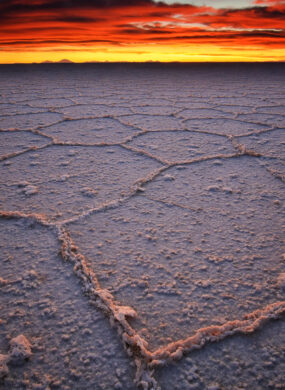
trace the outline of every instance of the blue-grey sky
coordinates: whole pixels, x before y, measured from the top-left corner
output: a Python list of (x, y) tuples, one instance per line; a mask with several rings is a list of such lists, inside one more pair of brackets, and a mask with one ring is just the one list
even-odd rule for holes
[[(164, 0), (165, 3), (172, 4), (176, 3), (185, 4), (190, 4), (200, 6), (206, 5), (207, 6), (212, 6), (215, 8), (244, 8), (249, 7), (253, 5), (253, 1), (251, 0), (237, 0), (233, 1), (227, 0), (175, 0)], [(161, 0), (156, 0), (154, 1), (158, 2)]]

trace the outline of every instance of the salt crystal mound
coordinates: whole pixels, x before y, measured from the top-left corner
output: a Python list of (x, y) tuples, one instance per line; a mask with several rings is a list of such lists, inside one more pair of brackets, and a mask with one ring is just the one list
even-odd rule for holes
[[(89, 217), (84, 222), (70, 226), (71, 235), (88, 260), (88, 264), (96, 273), (102, 285), (114, 293), (115, 298), (134, 308), (139, 315), (138, 328), (154, 348), (183, 337), (202, 327), (240, 318), (246, 313), (279, 300), (282, 295), (276, 285), (276, 280), (284, 268), (282, 257), (285, 248), (282, 237), (282, 223), (285, 210), (275, 200), (282, 201), (283, 185), (279, 183), (256, 162), (247, 157), (227, 160), (218, 165), (214, 162), (204, 162), (182, 169), (172, 168), (145, 186), (145, 191), (119, 208)], [(266, 217), (270, 212), (271, 218)]]
[(94, 119), (90, 119), (70, 120), (61, 122), (55, 125), (50, 126), (44, 129), (44, 133), (60, 141), (68, 143), (90, 144), (103, 143), (108, 143), (110, 144), (126, 142), (134, 136), (141, 133), (141, 130), (137, 130), (130, 126), (124, 125), (117, 120), (112, 118), (96, 118)]
[(12, 339), (10, 342), (9, 360), (9, 364), (10, 363), (14, 365), (21, 365), (32, 356), (31, 344), (30, 343), (28, 339), (22, 334), (20, 334)]
[(256, 134), (250, 135), (246, 137), (238, 137), (237, 139), (239, 143), (243, 145), (249, 150), (253, 150), (263, 155), (277, 158), (281, 160), (285, 161), (285, 128), (281, 129), (276, 129), (269, 132), (261, 132), (260, 134)]
[(142, 150), (162, 160), (164, 160), (170, 163), (179, 163), (204, 156), (224, 154), (225, 155), (231, 155), (236, 152), (231, 142), (227, 138), (213, 134), (204, 134), (193, 132), (178, 132), (175, 131), (171, 132), (164, 132), (164, 137), (161, 136), (160, 132), (154, 132), (143, 134), (129, 142), (128, 144), (137, 149)]
[[(63, 149), (57, 144), (43, 150), (32, 151), (25, 155), (18, 156), (10, 160), (11, 164), (7, 167), (4, 162), (0, 163), (0, 181), (2, 188), (0, 204), (1, 209), (12, 211), (18, 210), (20, 203), (22, 211), (29, 213), (42, 213), (54, 219), (67, 219), (80, 214), (87, 210), (98, 207), (111, 201), (115, 201), (128, 196), (133, 183), (162, 165), (158, 162), (133, 153), (120, 147), (76, 147), (67, 146)], [(26, 186), (37, 186), (37, 193), (30, 196), (26, 192)]]
[(0, 161), (5, 158), (22, 152), (37, 147), (42, 146), (47, 144), (47, 140), (43, 137), (33, 134), (29, 132), (18, 132), (12, 131), (14, 132), (0, 132)]
[(163, 390), (187, 390), (191, 389), (202, 390), (239, 389), (251, 389), (262, 390), (271, 388), (280, 390), (284, 388), (285, 355), (284, 350), (280, 350), (280, 346), (285, 344), (285, 322), (274, 322), (248, 337), (236, 336), (224, 340), (217, 344), (210, 344), (207, 348), (192, 352), (190, 356), (178, 362), (158, 371), (157, 376)]
[[(8, 363), (9, 372), (1, 385), (2, 390), (29, 388), (93, 389), (98, 388), (134, 390), (133, 379), (134, 373), (130, 360), (122, 349), (118, 336), (101, 313), (88, 303), (81, 291), (81, 287), (73, 273), (72, 268), (63, 263), (58, 254), (59, 246), (55, 234), (34, 222), (23, 220), (0, 220), (1, 244), (1, 278), (6, 281), (1, 286), (0, 304), (1, 306), (0, 353), (9, 353), (8, 345), (11, 338), (23, 333), (31, 344), (33, 354), (32, 358), (20, 366)], [(20, 359), (19, 351), (14, 350), (14, 358)]]

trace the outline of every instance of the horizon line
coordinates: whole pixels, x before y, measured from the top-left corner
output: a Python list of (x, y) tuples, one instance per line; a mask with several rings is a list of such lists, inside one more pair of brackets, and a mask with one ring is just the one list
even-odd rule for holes
[(244, 60), (234, 61), (83, 61), (85, 62), (65, 61), (62, 60), (58, 61), (54, 61), (32, 62), (24, 62), (4, 63), (0, 63), (0, 65), (73, 65), (96, 64), (105, 64), (103, 65), (110, 64), (204, 64), (233, 64), (237, 63), (241, 64), (243, 63), (248, 64), (283, 63), (285, 62), (285, 60), (266, 60), (268, 61), (257, 60), (249, 61), (251, 60), (242, 61)]

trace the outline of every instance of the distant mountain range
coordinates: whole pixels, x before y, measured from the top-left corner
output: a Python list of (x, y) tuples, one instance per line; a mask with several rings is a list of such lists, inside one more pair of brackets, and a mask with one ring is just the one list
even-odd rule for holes
[(51, 63), (73, 63), (73, 62), (67, 59), (63, 59), (59, 61), (51, 61), (47, 60), (40, 63), (46, 64)]

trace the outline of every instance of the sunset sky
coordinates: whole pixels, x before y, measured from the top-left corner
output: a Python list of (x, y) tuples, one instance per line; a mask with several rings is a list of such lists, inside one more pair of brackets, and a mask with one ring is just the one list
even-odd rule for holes
[(226, 61), (285, 61), (285, 0), (179, 0), (175, 1), (133, 0), (0, 0), (0, 63), (23, 63), (68, 60), (76, 62), (95, 61)]

